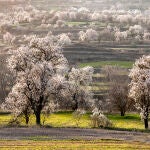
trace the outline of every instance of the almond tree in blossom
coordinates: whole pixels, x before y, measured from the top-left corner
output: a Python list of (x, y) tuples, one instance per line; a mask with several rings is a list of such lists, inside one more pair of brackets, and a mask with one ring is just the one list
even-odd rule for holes
[(61, 49), (55, 46), (53, 46), (51, 42), (46, 38), (36, 38), (36, 37), (31, 40), (30, 45), (21, 47), (12, 55), (8, 61), (9, 61), (9, 66), (11, 70), (15, 73), (16, 73), (16, 83), (13, 87), (11, 92), (6, 100), (5, 105), (7, 109), (13, 110), (13, 112), (17, 115), (18, 115), (24, 111), (29, 107), (33, 110), (36, 117), (36, 124), (40, 125), (40, 114), (45, 105), (48, 103), (48, 98), (50, 94), (50, 90), (52, 87), (50, 80), (57, 74), (63, 75), (67, 71), (68, 63), (66, 59), (63, 55)]
[(131, 70), (129, 75), (131, 79), (130, 88), (129, 96), (135, 100), (137, 108), (140, 109), (141, 113), (141, 118), (144, 120), (145, 128), (148, 128), (148, 120), (150, 104), (150, 55), (146, 56), (144, 56), (137, 60), (136, 61), (132, 69)]

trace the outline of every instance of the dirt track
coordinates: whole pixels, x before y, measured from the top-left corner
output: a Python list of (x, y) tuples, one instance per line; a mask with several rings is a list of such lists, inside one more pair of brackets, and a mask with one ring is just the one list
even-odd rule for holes
[(121, 131), (108, 130), (100, 129), (86, 129), (68, 128), (0, 128), (0, 139), (9, 139), (13, 140), (26, 139), (30, 139), (34, 137), (41, 137), (42, 139), (45, 138), (46, 140), (51, 139), (84, 139), (88, 140), (93, 139), (114, 139), (121, 140), (134, 141), (138, 141), (143, 142), (150, 143), (150, 134), (148, 133), (137, 132)]

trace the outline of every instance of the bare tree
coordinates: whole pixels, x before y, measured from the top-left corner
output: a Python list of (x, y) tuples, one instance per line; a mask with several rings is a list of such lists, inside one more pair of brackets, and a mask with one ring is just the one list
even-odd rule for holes
[(109, 93), (109, 97), (111, 101), (111, 103), (113, 106), (114, 107), (118, 110), (120, 111), (122, 117), (123, 115), (124, 117), (126, 110), (127, 112), (128, 104), (128, 82), (125, 81), (124, 83), (119, 83), (119, 81), (117, 82), (118, 81), (113, 81), (110, 85)]
[(129, 79), (127, 75), (127, 69), (124, 69), (117, 66), (105, 66), (102, 70), (105, 75), (107, 80), (109, 83), (108, 95), (109, 103), (111, 103), (111, 107), (113, 107), (113, 109), (116, 109), (120, 111), (122, 117), (123, 116), (124, 116), (126, 111), (129, 109), (130, 103), (128, 96), (128, 87)]

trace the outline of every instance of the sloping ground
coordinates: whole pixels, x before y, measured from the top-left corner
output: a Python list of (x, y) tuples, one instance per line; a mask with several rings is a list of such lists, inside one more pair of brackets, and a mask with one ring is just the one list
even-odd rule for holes
[[(47, 10), (50, 10), (52, 8), (61, 8), (65, 7), (64, 8), (73, 6), (75, 7), (79, 7), (79, 6), (90, 8), (88, 9), (98, 10), (106, 8), (111, 8), (113, 4), (115, 4), (119, 1), (117, 0), (56, 0), (58, 1), (54, 0), (32, 0), (31, 3), (36, 6), (36, 7), (41, 8), (41, 7)], [(120, 0), (119, 3), (120, 5), (121, 3), (124, 7), (125, 8), (136, 9), (140, 7), (142, 10), (148, 8), (149, 4), (150, 4), (149, 0), (144, 0), (140, 1), (136, 0), (132, 0), (132, 3), (131, 3), (127, 0)]]
[[(93, 44), (93, 47), (91, 43), (91, 45), (82, 44), (78, 43), (78, 44), (71, 45), (70, 47), (65, 47), (64, 50), (64, 55), (68, 58), (69, 62), (73, 63), (76, 62), (85, 62), (102, 61), (110, 61), (114, 60), (121, 61), (134, 61), (138, 58), (144, 54), (146, 55), (149, 54), (150, 49), (146, 47), (145, 49), (145, 46), (141, 52), (139, 50), (140, 47), (135, 48), (135, 50), (132, 50), (132, 47), (129, 47), (128, 50), (123, 50), (125, 51), (119, 50), (113, 50), (114, 47), (104, 47), (100, 46), (100, 45), (95, 47)], [(122, 49), (122, 47), (119, 48)]]
[(150, 143), (150, 134), (148, 133), (137, 132), (121, 131), (108, 130), (100, 129), (87, 129), (69, 128), (0, 128), (0, 139), (14, 140), (29, 139), (33, 138), (34, 137), (42, 137), (48, 139), (55, 139), (59, 140), (64, 139), (83, 139), (87, 140), (106, 139), (122, 140), (131, 141), (136, 141)]

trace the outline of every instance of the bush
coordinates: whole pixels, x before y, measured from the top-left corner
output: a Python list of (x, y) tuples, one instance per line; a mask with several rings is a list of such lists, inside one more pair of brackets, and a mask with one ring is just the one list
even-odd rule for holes
[(83, 110), (78, 110), (80, 109), (76, 110), (73, 114), (73, 118), (75, 119), (76, 125), (78, 127), (82, 118), (85, 113), (85, 111)]
[(100, 128), (105, 127), (112, 127), (113, 124), (112, 123), (101, 111), (96, 108), (92, 111), (93, 113), (91, 116), (91, 121), (92, 127), (102, 127)]

